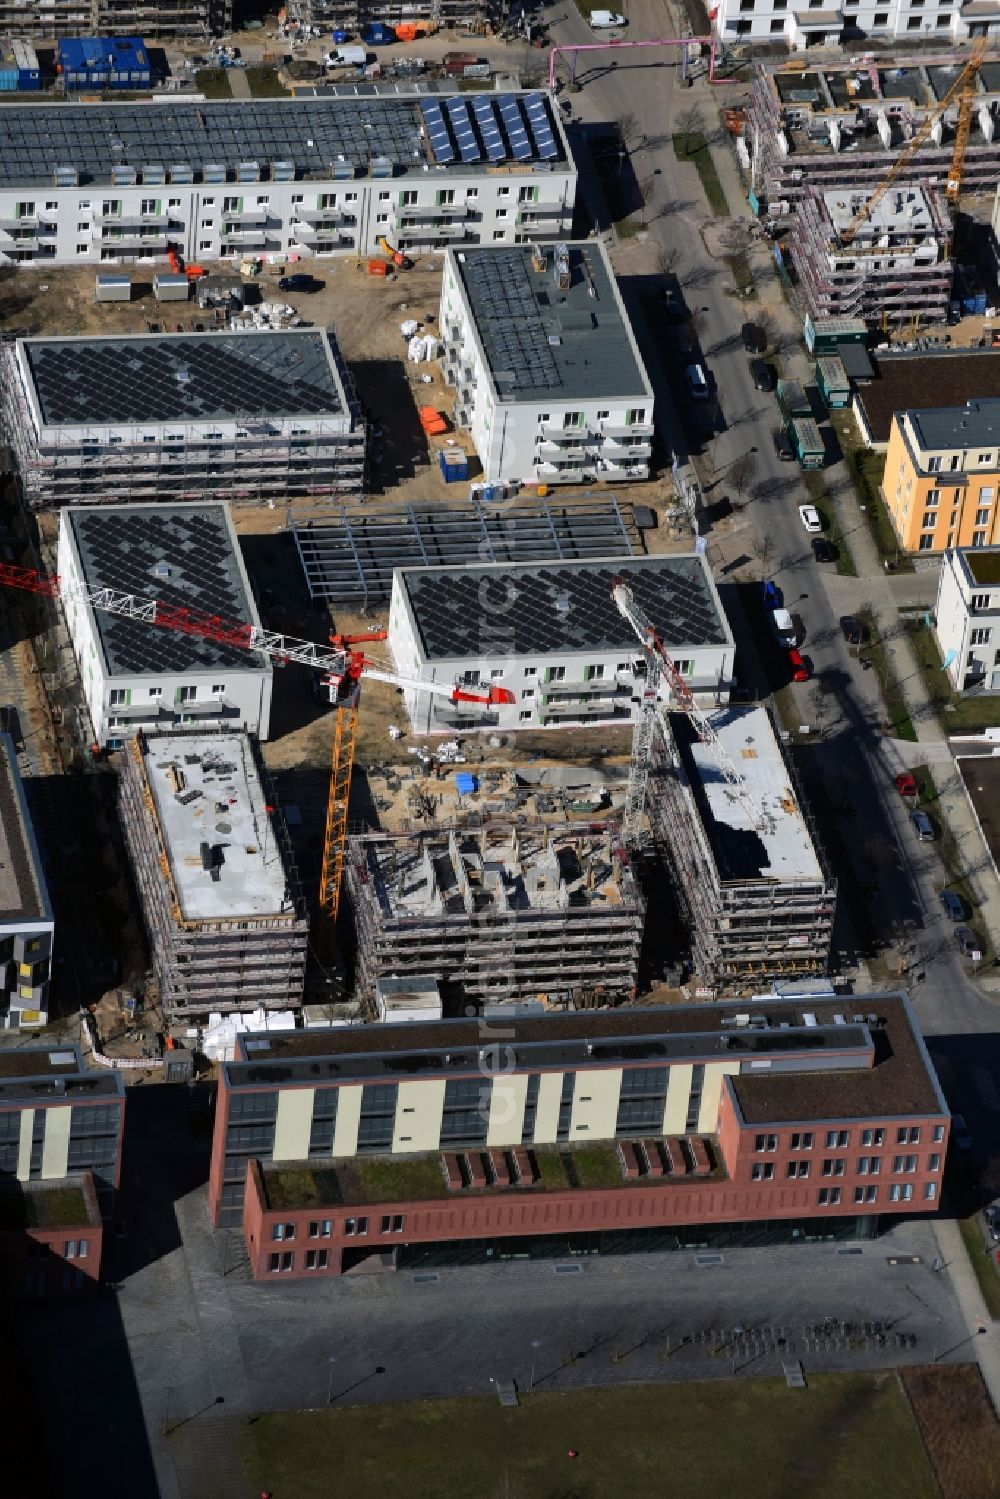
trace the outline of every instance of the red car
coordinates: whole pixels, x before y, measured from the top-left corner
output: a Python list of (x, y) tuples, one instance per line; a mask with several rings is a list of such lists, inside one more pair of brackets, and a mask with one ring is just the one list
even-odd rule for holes
[(789, 648), (788, 653), (788, 659), (792, 674), (792, 680), (799, 683), (808, 681), (810, 677), (810, 671), (799, 651), (795, 648)]
[(918, 787), (914, 774), (910, 771), (902, 771), (895, 777), (895, 782), (898, 793), (903, 797), (916, 797), (918, 793)]

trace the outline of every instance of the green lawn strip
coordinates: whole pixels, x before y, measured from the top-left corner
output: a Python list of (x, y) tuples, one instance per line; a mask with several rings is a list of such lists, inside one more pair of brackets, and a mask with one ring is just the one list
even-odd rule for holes
[(0, 1194), (0, 1228), (11, 1230), (25, 1228), (45, 1229), (84, 1226), (89, 1222), (86, 1201), (83, 1191), (77, 1187), (66, 1187), (23, 1192), (16, 1188), (5, 1188)]
[(694, 165), (698, 173), (710, 208), (717, 217), (728, 217), (731, 213), (705, 137), (699, 132), (675, 134), (672, 138), (674, 153), (677, 159)]
[[(909, 1406), (892, 1373), (810, 1375), (807, 1391), (792, 1391), (779, 1379), (680, 1384), (523, 1395), (518, 1409), (501, 1409), (495, 1399), (460, 1399), (261, 1415), (244, 1428), (255, 1452), (260, 1483), (271, 1493), (303, 1499), (329, 1499), (333, 1473), (338, 1493), (376, 1494), (404, 1485), (408, 1499), (455, 1499), (457, 1476), (462, 1499), (553, 1499), (557, 1495), (627, 1494), (634, 1499), (701, 1499), (707, 1495), (739, 1494), (740, 1499), (770, 1499), (795, 1493), (818, 1499), (934, 1499), (938, 1489)], [(537, 1358), (541, 1378), (573, 1351), (569, 1334), (564, 1349), (546, 1345)]]
[(232, 95), (227, 71), (223, 69), (206, 69), (197, 71), (195, 75), (195, 84), (198, 91), (208, 99), (231, 99)]
[(757, 291), (748, 259), (745, 255), (735, 255), (727, 259), (727, 264), (733, 276), (736, 294), (745, 300), (757, 298)]
[(824, 525), (824, 534), (837, 551), (836, 571), (840, 576), (857, 576), (857, 568), (843, 531), (840, 525), (836, 510), (826, 490), (825, 482), (821, 473), (807, 471), (802, 474), (812, 502), (821, 515)]
[(289, 97), (289, 90), (282, 85), (274, 68), (260, 66), (246, 68), (246, 76), (251, 95), (258, 98), (280, 98)]
[(943, 729), (949, 734), (1000, 726), (1000, 697), (989, 695), (965, 697), (955, 693), (944, 669), (941, 654), (932, 628), (919, 619), (906, 621), (908, 638), (923, 678), (925, 688)]
[[(939, 800), (939, 793), (930, 769), (926, 764), (912, 767), (918, 784), (918, 805), (928, 810), (937, 828), (937, 849), (946, 874), (946, 887), (962, 898), (973, 925), (980, 903), (971, 879), (967, 876), (959, 845), (940, 807), (935, 805)], [(996, 957), (985, 928), (975, 927), (976, 933), (980, 940), (983, 956), (979, 971), (992, 964)]]
[(917, 743), (917, 734), (904, 698), (885, 643), (870, 609), (857, 610), (857, 618), (865, 626), (867, 634), (864, 653), (871, 661), (881, 688), (885, 706), (887, 731), (897, 738)]
[(1000, 1279), (994, 1266), (991, 1253), (985, 1244), (978, 1216), (974, 1214), (958, 1221), (964, 1245), (981, 1290), (989, 1315), (995, 1319), (1000, 1318)]

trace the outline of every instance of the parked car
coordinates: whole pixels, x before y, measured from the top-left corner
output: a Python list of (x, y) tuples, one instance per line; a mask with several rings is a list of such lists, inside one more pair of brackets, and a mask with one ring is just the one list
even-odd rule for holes
[(664, 293), (664, 305), (666, 313), (672, 323), (679, 323), (685, 321), (688, 315), (675, 293), (667, 289)]
[(951, 1140), (962, 1150), (967, 1151), (972, 1148), (972, 1140), (964, 1116), (959, 1113), (953, 1113), (951, 1123)]
[(810, 677), (809, 667), (797, 648), (788, 649), (788, 659), (793, 681), (799, 683), (808, 681)]
[(895, 784), (898, 792), (903, 798), (911, 797), (915, 798), (918, 794), (918, 784), (912, 771), (902, 771), (895, 776)]
[(932, 842), (935, 838), (934, 828), (928, 816), (920, 810), (912, 810), (909, 815), (917, 837), (920, 842)]
[(862, 624), (852, 616), (842, 616), (839, 622), (844, 639), (849, 645), (858, 646), (864, 644), (865, 630)]
[(691, 396), (697, 400), (707, 400), (709, 395), (709, 387), (705, 371), (701, 365), (692, 363), (687, 366), (685, 373)]
[(979, 961), (982, 956), (982, 948), (978, 937), (972, 929), (965, 925), (955, 926), (955, 937), (956, 943), (962, 956), (974, 961)]
[(962, 922), (964, 918), (964, 906), (959, 896), (950, 890), (943, 890), (940, 894), (940, 901), (945, 914), (951, 922)]
[(990, 1237), (994, 1243), (1000, 1243), (1000, 1203), (995, 1202), (987, 1206), (984, 1210), (984, 1217)]
[(303, 273), (297, 273), (280, 278), (278, 284), (278, 289), (283, 292), (314, 292), (322, 289), (323, 283), (309, 274)]
[(783, 593), (777, 584), (770, 580), (764, 580), (762, 587), (765, 607), (772, 610), (783, 607)]
[(778, 427), (773, 434), (773, 440), (776, 453), (779, 459), (784, 462), (794, 461), (795, 456), (793, 446), (786, 432)]
[(774, 389), (776, 379), (773, 368), (760, 358), (755, 358), (750, 361), (750, 368), (754, 386), (758, 391), (769, 392)]
[(806, 531), (810, 533), (822, 533), (822, 522), (818, 511), (814, 506), (807, 504), (798, 506), (798, 511), (802, 523)]
[(763, 330), (753, 322), (747, 322), (742, 325), (741, 334), (744, 348), (748, 353), (755, 354), (763, 353), (766, 347), (766, 341)]
[(814, 536), (811, 541), (814, 558), (818, 563), (836, 562), (838, 555), (837, 548), (823, 536)]

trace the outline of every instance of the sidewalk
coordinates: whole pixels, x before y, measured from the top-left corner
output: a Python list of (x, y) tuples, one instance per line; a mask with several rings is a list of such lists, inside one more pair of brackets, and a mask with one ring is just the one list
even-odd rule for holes
[(934, 1233), (945, 1268), (939, 1273), (948, 1274), (970, 1336), (969, 1352), (977, 1362), (995, 1411), (1000, 1415), (1000, 1323), (994, 1323), (988, 1313), (956, 1220), (952, 1217), (940, 1217), (933, 1220)]

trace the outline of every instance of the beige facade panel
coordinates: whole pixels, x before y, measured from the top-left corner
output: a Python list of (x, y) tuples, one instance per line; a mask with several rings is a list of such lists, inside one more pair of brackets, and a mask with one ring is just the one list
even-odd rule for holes
[(664, 1114), (663, 1132), (664, 1136), (679, 1135), (685, 1133), (693, 1073), (693, 1065), (679, 1063), (668, 1067), (668, 1083)]
[(401, 1081), (398, 1085), (397, 1102), (392, 1149), (393, 1153), (427, 1152), (439, 1149), (445, 1093), (447, 1082), (446, 1077), (416, 1081)]
[(623, 1068), (578, 1071), (576, 1076), (571, 1114), (569, 1139), (611, 1139), (615, 1137)]
[(21, 1111), (17, 1169), (17, 1180), (24, 1182), (30, 1180), (30, 1166), (35, 1110), (28, 1108)]
[(72, 1115), (72, 1107), (68, 1105), (45, 1109), (45, 1127), (40, 1174), (42, 1179), (48, 1180), (62, 1178), (67, 1175), (69, 1146)]
[(315, 1090), (308, 1088), (283, 1090), (279, 1092), (272, 1157), (275, 1161), (304, 1160), (308, 1158)]
[(516, 1146), (521, 1144), (528, 1079), (528, 1073), (516, 1074), (499, 1074), (494, 1076), (487, 1133), (487, 1145), (493, 1147)]
[(699, 1111), (697, 1128), (700, 1133), (714, 1133), (717, 1128), (719, 1104), (722, 1082), (725, 1075), (737, 1075), (740, 1070), (740, 1064), (736, 1059), (719, 1063), (710, 1063), (705, 1066), (701, 1103)]
[(542, 1073), (539, 1079), (534, 1136), (534, 1143), (539, 1144), (555, 1143), (557, 1139), (559, 1111), (563, 1084), (563, 1073)]
[(350, 1084), (341, 1086), (338, 1092), (338, 1100), (332, 1157), (350, 1157), (356, 1154), (363, 1089), (361, 1085)]

